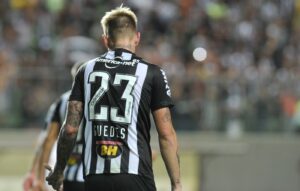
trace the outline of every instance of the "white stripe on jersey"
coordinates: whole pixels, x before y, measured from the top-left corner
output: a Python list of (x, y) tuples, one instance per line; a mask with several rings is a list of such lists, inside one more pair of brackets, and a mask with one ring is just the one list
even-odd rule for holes
[[(122, 60), (131, 60), (132, 56), (132, 53), (126, 52), (122, 52), (122, 56), (121, 54)], [(108, 52), (105, 57), (107, 59), (114, 59), (115, 57), (115, 51), (108, 51)]]
[(111, 159), (110, 168), (110, 173), (120, 173), (121, 171), (121, 156), (123, 155), (121, 155), (115, 158)]
[(132, 54), (127, 52), (123, 52), (122, 55), (122, 60), (131, 60), (132, 56)]
[(107, 59), (114, 59), (115, 55), (115, 51), (108, 51), (105, 57)]
[(138, 142), (137, 131), (137, 126), (136, 128), (137, 123), (137, 119), (139, 107), (139, 103), (140, 101), (142, 88), (145, 80), (148, 68), (148, 66), (144, 64), (140, 63), (137, 65), (137, 69), (135, 75), (136, 76), (138, 76), (137, 80), (138, 79), (133, 91), (134, 96), (136, 100), (135, 101), (133, 107), (132, 123), (129, 125), (128, 134), (128, 145), (130, 149), (129, 158), (129, 173), (136, 174), (138, 174), (139, 158), (137, 140)]
[[(92, 126), (91, 122), (92, 121), (86, 120), (85, 133), (84, 131), (85, 140), (85, 144), (84, 163), (87, 167), (86, 170), (86, 175), (88, 175), (90, 170), (91, 160), (91, 155), (92, 137)], [(86, 68), (85, 71), (84, 77), (85, 91), (85, 108), (88, 108), (88, 105), (90, 98), (91, 85), (89, 84), (88, 79), (89, 75), (93, 70), (95, 63), (95, 62), (93, 59), (92, 61), (88, 63)], [(88, 112), (86, 109), (84, 112), (85, 118), (88, 119)]]
[(64, 178), (67, 180), (73, 180), (73, 178), (76, 172), (76, 166), (73, 166), (69, 167), (69, 170), (67, 175), (65, 176), (68, 176)]
[(84, 180), (83, 176), (84, 178), (83, 173), (83, 164), (82, 162), (78, 168), (76, 180), (79, 181), (84, 182)]
[[(121, 171), (121, 159), (122, 155), (119, 156), (111, 159), (110, 168), (110, 172), (113, 173), (120, 173)], [(131, 53), (123, 52), (122, 55), (122, 59), (125, 60), (131, 60), (132, 56), (132, 54)]]

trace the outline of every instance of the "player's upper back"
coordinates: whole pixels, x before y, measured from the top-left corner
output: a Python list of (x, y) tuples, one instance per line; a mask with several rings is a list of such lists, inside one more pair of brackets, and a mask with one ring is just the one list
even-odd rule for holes
[(70, 100), (75, 100), (85, 102), (85, 112), (87, 119), (91, 121), (115, 123), (125, 125), (131, 123), (133, 114), (138, 112), (139, 109), (142, 109), (144, 114), (147, 114), (150, 110), (154, 110), (163, 107), (168, 107), (172, 105), (170, 91), (164, 71), (157, 66), (146, 62), (131, 52), (124, 49), (115, 49), (99, 57), (89, 61), (81, 68), (79, 70), (76, 76), (71, 95)]
[[(146, 62), (141, 58), (137, 56), (133, 53), (124, 49), (114, 49), (116, 50), (111, 50), (99, 57), (89, 61), (80, 69), (76, 77), (75, 81), (80, 81), (81, 87), (77, 87), (78, 89), (77, 93), (83, 92), (88, 93), (86, 89), (87, 84), (91, 85), (92, 90), (94, 84), (101, 84), (102, 91), (106, 92), (111, 90), (111, 88), (116, 89), (119, 87), (128, 88), (125, 92), (120, 91), (119, 93), (128, 93), (130, 94), (134, 92), (127, 92), (130, 90), (134, 90), (129, 87), (137, 86), (135, 89), (143, 88), (144, 82), (146, 82), (145, 89), (143, 90), (154, 91), (157, 93), (160, 91), (164, 94), (163, 97), (170, 97), (170, 91), (164, 71), (157, 66)], [(74, 96), (82, 99), (74, 99), (85, 102), (83, 99), (84, 95)], [(150, 89), (155, 88), (157, 89)]]

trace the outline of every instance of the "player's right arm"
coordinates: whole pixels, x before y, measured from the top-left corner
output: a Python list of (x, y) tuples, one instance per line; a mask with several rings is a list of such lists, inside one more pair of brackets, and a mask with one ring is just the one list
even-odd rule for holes
[(157, 130), (159, 138), (159, 140), (160, 150), (171, 182), (172, 191), (181, 191), (182, 189), (181, 181), (180, 176), (180, 167), (179, 163), (178, 144), (176, 135), (175, 131), (173, 127), (170, 111), (168, 107), (158, 109), (153, 112), (153, 115)]

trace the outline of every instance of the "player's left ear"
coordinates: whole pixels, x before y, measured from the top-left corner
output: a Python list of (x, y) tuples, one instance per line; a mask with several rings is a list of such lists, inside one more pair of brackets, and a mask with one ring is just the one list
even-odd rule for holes
[(136, 32), (135, 41), (135, 45), (138, 46), (140, 41), (140, 34), (141, 36), (140, 32)]

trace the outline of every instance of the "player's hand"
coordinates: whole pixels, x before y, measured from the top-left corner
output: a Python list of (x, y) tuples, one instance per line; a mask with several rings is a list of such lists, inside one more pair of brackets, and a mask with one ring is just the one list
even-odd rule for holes
[(62, 185), (63, 181), (63, 172), (59, 172), (55, 170), (53, 172), (51, 168), (52, 167), (47, 166), (46, 168), (51, 172), (49, 174), (47, 178), (46, 176), (46, 181), (49, 182), (47, 183), (53, 187), (53, 189), (58, 191), (61, 190)]
[(33, 187), (33, 183), (35, 179), (35, 174), (33, 172), (29, 172), (25, 177), (23, 184), (23, 189), (24, 191), (28, 191)]
[(33, 191), (47, 191), (46, 187), (45, 186), (45, 182), (42, 180), (36, 180), (34, 183), (32, 190)]

